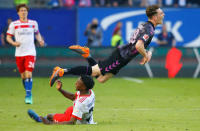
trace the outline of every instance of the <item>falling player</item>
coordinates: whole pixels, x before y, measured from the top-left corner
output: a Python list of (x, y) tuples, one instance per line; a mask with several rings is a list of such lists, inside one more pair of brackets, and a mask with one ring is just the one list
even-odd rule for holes
[(158, 5), (151, 5), (153, 6), (148, 6), (146, 9), (146, 14), (148, 18), (148, 21), (140, 25), (139, 26), (132, 35), (128, 44), (120, 46), (113, 51), (111, 55), (111, 56), (104, 60), (98, 63), (93, 59), (89, 53), (89, 48), (76, 45), (74, 46), (70, 46), (69, 49), (76, 51), (88, 60), (90, 66), (79, 66), (69, 69), (63, 69), (59, 67), (55, 67), (52, 75), (50, 79), (50, 86), (52, 86), (56, 80), (64, 75), (72, 74), (73, 75), (90, 75), (97, 78), (98, 81), (102, 83), (105, 82), (112, 77), (112, 76), (117, 74), (121, 68), (128, 64), (129, 62), (139, 54), (140, 54), (144, 57), (143, 58), (140, 63), (140, 64), (144, 65), (145, 63), (150, 61), (152, 54), (152, 52), (146, 50), (146, 49), (150, 43), (154, 35), (154, 31), (156, 26), (163, 23), (163, 19), (165, 14), (163, 12)]

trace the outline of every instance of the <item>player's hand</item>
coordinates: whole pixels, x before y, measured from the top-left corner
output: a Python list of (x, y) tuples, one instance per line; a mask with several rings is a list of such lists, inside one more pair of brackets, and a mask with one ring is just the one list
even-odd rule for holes
[(44, 124), (48, 124), (46, 125), (52, 124), (49, 120), (41, 116), (40, 117), (40, 118)]
[(20, 45), (20, 43), (18, 42), (13, 42), (13, 44), (12, 45), (16, 47), (19, 47)]
[(44, 40), (40, 40), (42, 41), (39, 41), (40, 46), (43, 47), (44, 47), (44, 42), (45, 44)]
[(151, 60), (152, 54), (152, 52), (150, 51), (147, 52), (147, 57), (143, 57), (143, 58), (140, 63), (142, 65), (143, 65)]
[(59, 91), (62, 87), (62, 82), (60, 80), (57, 80), (56, 84), (57, 83), (56, 87)]

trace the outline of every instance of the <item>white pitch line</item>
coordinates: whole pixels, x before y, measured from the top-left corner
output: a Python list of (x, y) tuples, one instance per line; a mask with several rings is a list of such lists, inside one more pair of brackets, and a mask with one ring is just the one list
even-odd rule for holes
[(127, 109), (123, 108), (118, 108), (120, 109), (112, 108), (99, 108), (101, 109), (97, 109), (95, 110), (100, 110), (115, 111), (153, 111), (164, 110), (162, 111), (166, 110), (169, 111), (167, 110), (171, 110), (174, 111), (172, 110), (177, 111), (200, 111), (200, 108), (134, 108), (130, 109), (129, 107), (129, 109), (125, 108)]
[(134, 82), (139, 83), (140, 83), (140, 84), (144, 82), (144, 81), (139, 79), (128, 77), (123, 77), (123, 79)]

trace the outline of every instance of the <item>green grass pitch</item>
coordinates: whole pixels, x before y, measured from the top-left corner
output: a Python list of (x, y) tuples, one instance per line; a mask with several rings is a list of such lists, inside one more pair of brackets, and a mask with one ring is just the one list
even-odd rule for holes
[[(37, 123), (28, 117), (27, 112), (28, 109), (32, 109), (38, 113), (38, 114), (43, 116), (49, 113), (63, 113), (67, 107), (72, 105), (71, 101), (64, 98), (54, 87), (49, 88), (49, 78), (34, 78), (33, 91), (34, 105), (28, 105), (24, 104), (24, 95), (25, 93), (20, 78), (0, 78), (0, 131), (200, 131), (200, 79), (179, 78), (173, 79), (162, 78), (158, 79), (141, 78), (142, 83), (126, 80), (122, 78), (113, 78), (104, 84), (96, 83), (94, 90), (96, 95), (96, 100), (94, 112), (94, 120), (99, 124), (95, 125), (44, 125), (40, 123)], [(75, 92), (75, 84), (76, 78), (63, 78), (63, 88), (71, 92)]]

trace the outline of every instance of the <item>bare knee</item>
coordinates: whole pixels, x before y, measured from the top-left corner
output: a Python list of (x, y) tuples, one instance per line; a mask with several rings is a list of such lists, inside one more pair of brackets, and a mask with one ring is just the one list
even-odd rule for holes
[(99, 67), (97, 63), (95, 66), (92, 66), (92, 74), (91, 74), (93, 77), (101, 75), (101, 72)]
[(53, 121), (53, 116), (55, 115), (51, 114), (48, 114), (47, 117), (48, 120)]
[(112, 74), (108, 73), (110, 74), (103, 75), (105, 76), (101, 75), (96, 79), (101, 83), (104, 83), (112, 77)]
[(103, 79), (97, 79), (100, 83), (104, 83), (108, 80)]

